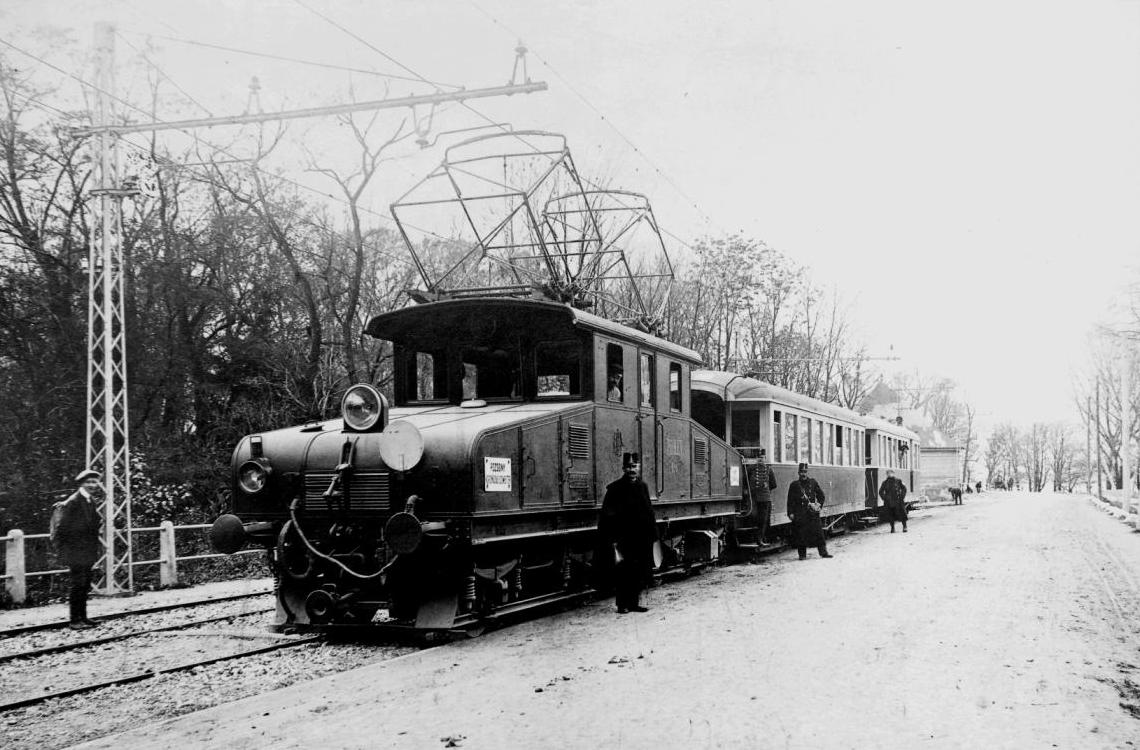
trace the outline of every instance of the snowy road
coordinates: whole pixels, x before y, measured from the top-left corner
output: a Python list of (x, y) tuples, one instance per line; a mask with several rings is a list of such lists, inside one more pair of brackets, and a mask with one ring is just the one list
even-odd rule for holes
[(890, 534), (884, 526), (831, 541), (835, 559), (798, 561), (786, 552), (757, 565), (724, 568), (649, 592), (650, 613), (615, 615), (610, 600), (458, 644), (437, 648), (190, 715), (93, 743), (91, 747), (214, 747), (715, 748), (1123, 748), (1140, 745), (1140, 536), (1080, 496), (991, 493), (967, 497), (966, 504), (926, 510), (912, 521), (909, 534)]

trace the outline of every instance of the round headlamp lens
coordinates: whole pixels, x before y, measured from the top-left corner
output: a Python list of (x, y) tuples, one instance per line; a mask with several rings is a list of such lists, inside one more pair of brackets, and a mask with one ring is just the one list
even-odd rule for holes
[(370, 385), (356, 385), (348, 390), (342, 402), (342, 415), (346, 425), (350, 428), (356, 430), (366, 430), (371, 428), (380, 420), (383, 410), (383, 400), (379, 392)]
[(239, 468), (238, 478), (239, 484), (246, 493), (255, 494), (261, 491), (265, 486), (269, 475), (269, 471), (267, 467), (258, 461), (247, 461)]

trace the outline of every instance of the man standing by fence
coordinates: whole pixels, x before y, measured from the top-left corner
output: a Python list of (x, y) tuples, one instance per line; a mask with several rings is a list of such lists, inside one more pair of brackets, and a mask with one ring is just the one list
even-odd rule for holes
[(86, 606), (93, 575), (92, 568), (99, 556), (99, 520), (93, 497), (101, 491), (100, 474), (92, 470), (84, 470), (75, 478), (80, 487), (73, 494), (53, 508), (51, 528), (51, 538), (61, 562), (68, 567), (70, 574), (69, 604), (70, 608), (70, 628), (74, 630), (89, 629), (98, 625), (87, 617)]

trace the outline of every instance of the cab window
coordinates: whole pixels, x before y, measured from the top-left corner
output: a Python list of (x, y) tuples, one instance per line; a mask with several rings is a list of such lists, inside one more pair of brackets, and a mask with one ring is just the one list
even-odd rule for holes
[(409, 401), (439, 401), (447, 399), (447, 379), (446, 356), (444, 352), (416, 351), (408, 354), (407, 361), (406, 396)]
[(481, 347), (471, 347), (461, 351), (462, 381), (463, 400), (478, 399), (504, 400), (521, 397), (520, 371), (518, 351), (501, 348)]
[(581, 344), (577, 341), (550, 341), (536, 343), (534, 351), (537, 382), (536, 396), (540, 398), (556, 398), (579, 397), (581, 393)]

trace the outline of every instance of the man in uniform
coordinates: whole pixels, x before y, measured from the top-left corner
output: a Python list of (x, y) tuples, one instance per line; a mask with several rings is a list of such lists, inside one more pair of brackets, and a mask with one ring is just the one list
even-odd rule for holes
[(640, 462), (638, 453), (624, 453), (623, 458), (623, 476), (607, 486), (602, 505), (598, 528), (601, 545), (601, 554), (611, 556), (614, 562), (615, 603), (619, 614), (648, 611), (639, 601), (640, 593), (652, 580), (653, 546), (657, 539), (656, 522), (647, 487), (640, 477)]
[(60, 510), (56, 535), (57, 550), (63, 564), (68, 567), (70, 574), (69, 604), (70, 608), (70, 628), (76, 630), (88, 629), (98, 625), (87, 617), (86, 607), (93, 574), (92, 568), (99, 556), (99, 520), (93, 497), (101, 491), (100, 474), (92, 470), (84, 470), (74, 479), (80, 487), (64, 501)]
[(821, 558), (829, 558), (833, 556), (828, 552), (821, 519), (821, 512), (825, 499), (824, 494), (817, 481), (809, 476), (807, 463), (800, 463), (798, 469), (798, 478), (789, 485), (787, 504), (787, 515), (791, 519), (794, 539), (800, 559), (806, 559), (806, 546), (816, 546)]
[(904, 483), (895, 476), (893, 470), (888, 469), (886, 478), (879, 489), (878, 494), (883, 501), (887, 518), (890, 524), (890, 533), (895, 533), (895, 522), (901, 522), (903, 532), (907, 532), (907, 516), (905, 500), (907, 489)]
[(771, 491), (777, 488), (777, 482), (772, 471), (766, 461), (766, 449), (760, 449), (757, 461), (747, 467), (746, 473), (750, 495), (754, 503), (757, 516), (758, 539), (762, 544), (770, 526), (771, 510)]

